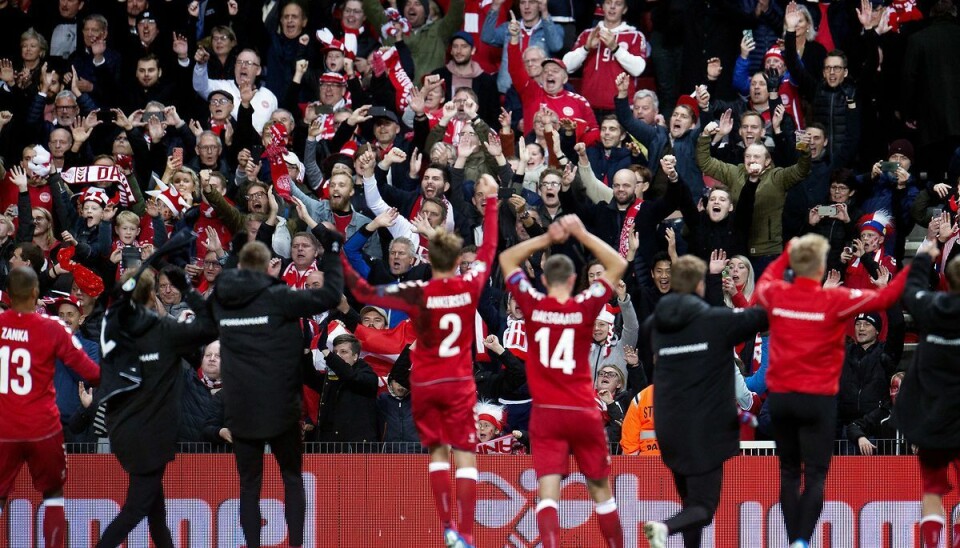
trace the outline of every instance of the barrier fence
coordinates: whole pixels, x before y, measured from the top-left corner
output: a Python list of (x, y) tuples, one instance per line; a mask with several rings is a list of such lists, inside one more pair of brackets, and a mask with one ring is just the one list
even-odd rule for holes
[[(389, 455), (307, 454), (304, 458), (304, 477), (308, 502), (306, 547), (426, 547), (443, 545), (427, 478), (426, 455)], [(826, 486), (826, 504), (812, 546), (816, 548), (910, 548), (918, 545), (920, 480), (917, 459), (909, 456), (835, 457)], [(169, 524), (177, 546), (231, 548), (244, 546), (238, 520), (238, 481), (232, 454), (181, 454), (168, 466), (164, 483)], [(742, 456), (729, 460), (724, 471), (724, 489), (716, 519), (704, 536), (703, 547), (732, 548), (787, 547), (778, 501), (779, 475), (775, 456)], [(532, 547), (538, 544), (535, 516), (536, 480), (530, 456), (478, 456), (477, 546), (484, 547)], [(126, 476), (112, 454), (68, 454), (68, 481), (65, 489), (69, 547), (94, 546), (100, 532), (118, 512), (127, 487)], [(629, 546), (646, 546), (641, 527), (645, 520), (666, 518), (680, 508), (670, 473), (657, 457), (614, 456), (612, 482)], [(38, 545), (42, 527), (39, 495), (33, 491), (26, 468), (22, 469), (0, 523), (0, 547), (26, 548)], [(571, 460), (572, 474), (564, 480), (560, 511), (563, 546), (580, 547), (602, 546), (602, 542), (584, 481)], [(285, 546), (286, 531), (283, 519), (283, 489), (273, 459), (267, 456), (261, 506), (264, 515), (263, 546)], [(146, 521), (129, 536), (128, 548), (148, 547)], [(945, 498), (949, 524), (959, 521), (960, 509), (955, 493)], [(672, 538), (669, 547), (681, 547), (680, 538)]]

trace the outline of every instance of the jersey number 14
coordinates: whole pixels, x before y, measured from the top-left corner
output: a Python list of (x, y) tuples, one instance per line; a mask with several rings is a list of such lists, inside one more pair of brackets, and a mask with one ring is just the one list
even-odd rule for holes
[[(539, 344), (539, 358), (541, 363), (546, 367), (552, 369), (559, 369), (565, 374), (569, 375), (573, 373), (576, 363), (573, 356), (574, 328), (564, 328), (558, 340), (552, 345), (549, 339), (551, 329), (547, 327), (542, 327), (534, 334), (534, 340)], [(549, 351), (553, 345), (553, 351)]]
[[(11, 390), (14, 394), (24, 396), (32, 390), (32, 378), (30, 374), (31, 358), (29, 351), (23, 348), (12, 349), (8, 346), (2, 346), (0, 350), (0, 394), (8, 394)], [(15, 370), (12, 379), (10, 374), (11, 364)]]

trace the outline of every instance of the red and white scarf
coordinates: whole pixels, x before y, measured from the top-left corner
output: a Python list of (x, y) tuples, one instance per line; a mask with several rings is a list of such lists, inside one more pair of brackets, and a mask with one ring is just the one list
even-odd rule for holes
[(298, 270), (295, 264), (291, 262), (283, 272), (281, 278), (289, 287), (300, 290), (304, 289), (307, 277), (310, 274), (317, 271), (316, 263), (314, 260), (305, 271)]
[(640, 210), (643, 200), (638, 198), (627, 210), (627, 215), (624, 221), (620, 236), (618, 250), (622, 257), (626, 257), (629, 249), (629, 236), (635, 225), (636, 217)]
[(119, 203), (123, 206), (128, 206), (137, 202), (126, 176), (118, 166), (84, 166), (82, 167), (74, 167), (61, 172), (61, 180), (70, 185), (81, 185), (108, 182), (117, 184)]
[(511, 350), (513, 354), (525, 362), (527, 355), (527, 337), (524, 319), (519, 319), (507, 318), (507, 326), (503, 334), (503, 348)]
[(271, 137), (271, 143), (267, 148), (265, 153), (268, 158), (270, 164), (271, 176), (274, 188), (279, 196), (286, 201), (292, 203), (292, 185), (291, 181), (284, 157), (286, 151), (287, 133), (285, 126), (279, 123), (275, 123), (270, 127)]
[(375, 74), (379, 75), (385, 72), (390, 80), (396, 92), (396, 106), (397, 112), (403, 112), (409, 102), (409, 94), (414, 85), (412, 80), (403, 68), (400, 62), (399, 55), (395, 47), (391, 47), (383, 53), (378, 52), (374, 54), (374, 58), (373, 65)]
[(476, 444), (476, 454), (512, 454), (515, 447), (520, 447), (511, 434), (509, 434), (484, 442)]

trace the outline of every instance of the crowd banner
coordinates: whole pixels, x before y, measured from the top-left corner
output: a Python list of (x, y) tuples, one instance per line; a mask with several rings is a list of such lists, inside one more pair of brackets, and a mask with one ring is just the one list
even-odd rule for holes
[[(426, 455), (309, 455), (304, 456), (304, 476), (307, 498), (306, 547), (439, 547), (441, 536), (429, 487)], [(827, 483), (825, 507), (811, 546), (815, 548), (911, 548), (918, 545), (920, 483), (919, 466), (914, 456), (876, 456), (872, 457), (834, 457)], [(177, 547), (240, 548), (244, 543), (238, 520), (239, 485), (232, 454), (181, 454), (168, 466), (164, 483), (168, 520)], [(724, 488), (714, 524), (705, 532), (703, 546), (721, 548), (787, 547), (778, 501), (779, 472), (776, 457), (739, 456), (727, 462), (724, 472)], [(535, 547), (538, 543), (535, 515), (536, 480), (531, 456), (493, 455), (478, 457), (477, 545), (481, 547)], [(126, 476), (112, 454), (72, 454), (68, 456), (68, 481), (65, 489), (69, 547), (93, 547), (100, 533), (118, 512), (127, 489)], [(658, 457), (614, 456), (611, 478), (628, 546), (645, 546), (641, 526), (645, 520), (667, 518), (680, 508), (671, 476)], [(29, 548), (42, 544), (41, 501), (23, 467), (0, 523), (0, 547)], [(603, 545), (584, 480), (571, 460), (571, 475), (564, 480), (560, 510), (562, 546), (583, 547)], [(264, 517), (263, 546), (284, 546), (286, 541), (282, 485), (273, 458), (267, 454), (261, 506)], [(149, 547), (146, 520), (130, 534), (128, 547)], [(945, 498), (949, 524), (957, 522), (960, 509), (955, 492)], [(669, 547), (681, 548), (680, 538), (671, 538)]]

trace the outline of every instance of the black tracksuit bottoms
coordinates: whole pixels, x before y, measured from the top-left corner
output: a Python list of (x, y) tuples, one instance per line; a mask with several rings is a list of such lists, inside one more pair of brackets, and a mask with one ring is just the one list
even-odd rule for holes
[(151, 538), (156, 548), (174, 548), (171, 533), (166, 523), (165, 499), (162, 482), (166, 464), (158, 469), (145, 474), (129, 474), (129, 483), (126, 499), (121, 510), (104, 532), (96, 548), (114, 548), (125, 542), (129, 533), (146, 517)]
[(723, 464), (705, 473), (692, 475), (685, 475), (672, 471), (676, 488), (681, 498), (683, 508), (680, 512), (664, 522), (670, 534), (678, 532), (682, 534), (685, 548), (699, 548), (701, 544), (702, 530), (711, 523), (719, 503), (722, 484)]
[(240, 482), (240, 522), (248, 548), (260, 548), (261, 521), (260, 502), (263, 474), (264, 447), (268, 443), (280, 469), (285, 495), (285, 517), (289, 532), (288, 545), (292, 547), (303, 546), (304, 527), (306, 508), (305, 493), (302, 477), (302, 456), (303, 448), (300, 426), (295, 422), (289, 430), (275, 437), (267, 439), (247, 439), (234, 436), (234, 450)]
[[(834, 441), (836, 414), (836, 397), (795, 393), (771, 393), (768, 398), (781, 472), (780, 498), (785, 526), (789, 543), (799, 540), (810, 541), (823, 507), (824, 485), (830, 463)], [(800, 490), (801, 471), (804, 479), (804, 490)]]

